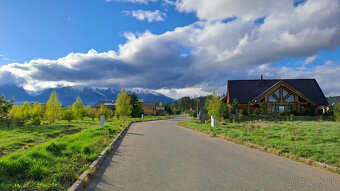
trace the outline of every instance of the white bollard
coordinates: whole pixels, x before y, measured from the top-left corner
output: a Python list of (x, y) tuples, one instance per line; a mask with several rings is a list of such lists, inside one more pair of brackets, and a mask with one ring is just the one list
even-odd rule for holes
[(216, 127), (216, 120), (214, 116), (211, 116), (211, 127)]
[(100, 117), (100, 126), (105, 126), (105, 117), (106, 116), (102, 115)]
[(142, 121), (144, 119), (144, 115), (142, 113), (141, 117)]

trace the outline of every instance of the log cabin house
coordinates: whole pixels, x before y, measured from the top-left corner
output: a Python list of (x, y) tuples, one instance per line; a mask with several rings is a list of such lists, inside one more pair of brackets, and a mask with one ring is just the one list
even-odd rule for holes
[(142, 103), (142, 105), (144, 112), (145, 115), (156, 115), (156, 104), (151, 102), (149, 103)]
[(325, 107), (329, 104), (317, 82), (315, 79), (269, 79), (264, 80), (262, 76), (260, 80), (228, 80), (227, 95), (221, 100), (230, 107), (234, 99), (238, 100), (241, 109), (247, 109), (249, 104), (253, 112), (257, 107), (258, 109), (263, 102), (266, 102), (268, 107), (268, 113), (273, 113), (275, 106), (277, 110), (279, 112), (285, 111), (288, 102), (290, 104), (292, 112), (299, 114), (304, 114), (308, 112), (316, 114), (320, 110), (325, 112)]
[(168, 113), (166, 112), (164, 107), (160, 107), (156, 106), (156, 103), (151, 102), (149, 103), (142, 103), (142, 105), (144, 112), (145, 115), (164, 115)]

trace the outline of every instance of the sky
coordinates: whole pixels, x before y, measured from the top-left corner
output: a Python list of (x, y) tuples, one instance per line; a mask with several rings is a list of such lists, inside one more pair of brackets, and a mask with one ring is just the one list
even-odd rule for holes
[(227, 80), (242, 79), (259, 79), (261, 74), (267, 79), (302, 78), (315, 78), (327, 97), (340, 94), (340, 0), (237, 0), (117, 0), (0, 0), (0, 84), (12, 83), (23, 87), (29, 91), (38, 91), (48, 88), (68, 86), (106, 88), (138, 88), (150, 90), (172, 97), (208, 95), (214, 89), (220, 94), (227, 93)]

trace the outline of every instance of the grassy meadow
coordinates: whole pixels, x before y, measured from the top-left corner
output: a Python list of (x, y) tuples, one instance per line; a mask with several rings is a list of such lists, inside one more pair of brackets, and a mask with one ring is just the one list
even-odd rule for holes
[(222, 136), (241, 143), (253, 143), (268, 149), (273, 148), (279, 153), (275, 154), (281, 155), (285, 153), (290, 153), (297, 156), (328, 164), (333, 166), (340, 167), (340, 123), (332, 121), (263, 121), (254, 121), (234, 123), (224, 123), (212, 129), (208, 123), (202, 123), (198, 120), (180, 121), (179, 125), (189, 128), (195, 129), (206, 133), (210, 133), (216, 136)]
[[(98, 119), (94, 122), (88, 118), (82, 121), (76, 120), (70, 123), (66, 121), (61, 120), (53, 124), (49, 124), (38, 126), (10, 127), (0, 126), (0, 190), (67, 190), (80, 175), (84, 171), (88, 168), (90, 164), (94, 161), (103, 149), (120, 133), (123, 128), (132, 122), (141, 121), (141, 119), (135, 118), (130, 118), (122, 120), (114, 119), (106, 123), (104, 127), (100, 127)], [(166, 118), (167, 117), (150, 116), (146, 116), (143, 121)]]

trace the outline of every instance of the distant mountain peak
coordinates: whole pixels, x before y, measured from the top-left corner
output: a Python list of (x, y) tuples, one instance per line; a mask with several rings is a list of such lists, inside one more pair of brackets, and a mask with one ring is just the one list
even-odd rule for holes
[[(72, 105), (78, 95), (83, 101), (84, 105), (94, 105), (98, 101), (109, 101), (116, 100), (117, 96), (121, 89), (109, 88), (104, 89), (98, 88), (84, 87), (80, 88), (76, 87), (67, 87), (51, 88), (47, 89), (37, 92), (30, 92), (21, 87), (19, 87), (13, 84), (7, 84), (3, 85), (0, 85), (0, 95), (4, 94), (7, 99), (11, 99), (13, 96), (16, 104), (21, 104), (25, 101), (32, 102), (46, 103), (52, 91), (56, 89), (59, 99), (64, 106)], [(164, 95), (151, 90), (140, 88), (128, 88), (127, 91), (129, 93), (135, 92), (138, 98), (142, 99), (146, 102), (150, 102), (153, 100), (164, 103), (173, 103), (174, 99), (171, 98)]]

